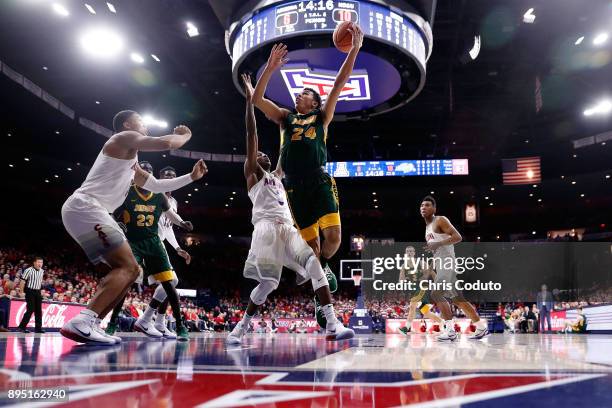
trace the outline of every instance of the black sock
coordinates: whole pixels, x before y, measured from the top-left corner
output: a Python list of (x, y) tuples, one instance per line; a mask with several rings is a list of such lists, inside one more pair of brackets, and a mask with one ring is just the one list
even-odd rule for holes
[(166, 298), (159, 306), (157, 310), (158, 313), (161, 314), (165, 314), (167, 310), (168, 304), (168, 299), (166, 296)]
[(110, 323), (116, 324), (118, 320), (118, 316), (122, 309), (124, 304), (125, 298), (125, 296), (114, 308), (112, 314), (111, 313)]
[(172, 309), (173, 315), (176, 321), (176, 326), (177, 332), (183, 325), (182, 319), (180, 311), (180, 306), (178, 294), (176, 290), (169, 280), (168, 282), (163, 282), (162, 285), (165, 290), (167, 294), (167, 299)]
[(163, 303), (158, 300), (154, 298), (153, 297), (149, 304), (149, 306), (153, 309), (158, 309), (158, 307)]

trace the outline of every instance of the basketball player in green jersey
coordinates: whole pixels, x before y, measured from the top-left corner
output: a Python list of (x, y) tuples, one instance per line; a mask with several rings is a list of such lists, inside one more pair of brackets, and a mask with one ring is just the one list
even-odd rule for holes
[[(165, 290), (177, 324), (176, 334), (179, 341), (187, 341), (189, 337), (187, 328), (183, 325), (180, 310), (179, 298), (175, 286), (178, 280), (169, 260), (166, 250), (158, 234), (159, 219), (163, 213), (174, 221), (173, 214), (167, 198), (163, 192), (155, 194), (133, 185), (130, 189), (124, 203), (114, 212), (125, 226), (126, 237), (136, 260), (143, 269), (144, 273), (143, 280), (148, 279), (149, 282), (158, 282)], [(152, 323), (143, 322), (139, 319), (134, 325), (134, 330), (139, 331), (152, 338), (160, 338), (164, 335), (156, 329)], [(107, 330), (107, 334), (112, 334), (117, 327), (117, 318), (124, 301), (121, 301), (114, 309)], [(153, 169), (149, 162), (140, 162), (140, 167), (152, 175)], [(156, 309), (163, 302), (153, 299), (150, 305)], [(188, 229), (187, 223), (183, 222), (184, 228)], [(176, 219), (177, 225), (182, 220)]]
[[(305, 88), (295, 99), (295, 113), (280, 107), (264, 97), (266, 88), (273, 73), (288, 61), (286, 44), (277, 44), (273, 47), (266, 66), (256, 86), (252, 100), (254, 105), (264, 113), (266, 117), (279, 125), (281, 133), (281, 150), (278, 165), (284, 173), (288, 200), (295, 224), (303, 238), (320, 258), (332, 290), (338, 283), (327, 263), (339, 248), (341, 240), (341, 225), (340, 221), (338, 191), (333, 177), (325, 172), (327, 157), (326, 143), (328, 128), (334, 116), (335, 108), (341, 92), (351, 75), (363, 38), (363, 31), (354, 23), (349, 29), (352, 35), (352, 46), (324, 102), (318, 92), (311, 88)], [(324, 238), (322, 246), (319, 237), (320, 229)]]
[[(420, 311), (424, 317), (436, 322), (441, 325), (443, 321), (440, 317), (431, 312), (432, 306), (429, 301), (429, 294), (427, 290), (418, 289), (410, 299), (409, 308), (406, 326), (399, 329), (400, 333), (407, 335), (410, 333), (413, 321), (416, 313), (416, 309), (420, 307)], [(421, 281), (429, 281), (433, 282), (435, 279), (435, 271), (428, 264), (424, 267), (415, 264), (415, 258), (416, 252), (414, 247), (409, 246), (404, 250), (408, 260), (407, 268), (403, 267), (400, 269), (399, 281), (409, 280), (419, 285)]]

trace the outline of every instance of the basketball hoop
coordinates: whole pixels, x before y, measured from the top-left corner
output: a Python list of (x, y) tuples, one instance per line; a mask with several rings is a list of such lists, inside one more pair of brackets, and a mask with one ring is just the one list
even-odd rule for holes
[(362, 275), (360, 274), (354, 274), (353, 273), (352, 278), (354, 282), (354, 286), (360, 286), (360, 283), (362, 279)]

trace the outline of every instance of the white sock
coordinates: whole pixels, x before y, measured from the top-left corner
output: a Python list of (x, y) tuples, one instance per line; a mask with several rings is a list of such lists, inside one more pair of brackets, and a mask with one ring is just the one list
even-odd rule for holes
[(255, 315), (248, 315), (245, 311), (245, 313), (242, 320), (243, 325), (244, 329), (248, 328), (249, 325), (251, 321), (254, 316)]
[(481, 318), (480, 320), (475, 323), (475, 325), (477, 328), (482, 330), (487, 329), (487, 325), (484, 319)]
[(322, 310), (326, 320), (327, 320), (327, 326), (329, 327), (330, 325), (334, 326), (338, 323), (334, 310), (333, 306), (331, 303), (321, 307)]
[(164, 324), (165, 326), (165, 314), (163, 313), (157, 313), (155, 320), (156, 324)]
[(454, 325), (454, 321), (452, 320), (446, 320), (444, 323), (447, 331), (455, 331)]
[(152, 306), (148, 305), (144, 313), (143, 312), (142, 320), (149, 322), (150, 322), (153, 316), (156, 311), (156, 309), (151, 307)]
[(89, 309), (85, 309), (80, 312), (80, 315), (83, 315), (83, 317), (92, 318), (97, 318), (98, 316), (99, 315), (95, 312)]

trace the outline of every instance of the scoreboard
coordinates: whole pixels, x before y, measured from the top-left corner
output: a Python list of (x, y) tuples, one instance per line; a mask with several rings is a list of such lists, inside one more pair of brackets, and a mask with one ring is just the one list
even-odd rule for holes
[(339, 23), (346, 21), (358, 23), (364, 31), (365, 37), (369, 36), (390, 43), (403, 49), (416, 57), (424, 68), (426, 61), (429, 51), (420, 30), (416, 27), (416, 23), (405, 16), (379, 4), (365, 1), (312, 0), (310, 1), (295, 1), (264, 9), (245, 21), (233, 40), (232, 59), (234, 65), (238, 63), (243, 55), (249, 50), (269, 41), (279, 41), (283, 38), (302, 33), (323, 32), (332, 32)]
[(433, 176), (456, 175), (469, 175), (468, 159), (434, 159), (432, 160), (414, 160), (392, 161), (372, 161), (350, 162), (330, 162), (326, 164), (326, 171), (334, 177), (364, 177), (387, 176)]
[(254, 0), (235, 13), (241, 17), (230, 24), (226, 32), (226, 47), (232, 61), (232, 76), (237, 89), (242, 93), (240, 74), (248, 71), (253, 77), (260, 77), (265, 66), (272, 44), (282, 42), (287, 45), (289, 63), (271, 74), (265, 96), (279, 105), (290, 109), (294, 107), (295, 97), (306, 86), (316, 89), (324, 101), (332, 88), (338, 71), (347, 55), (335, 49), (331, 35), (339, 24), (346, 21), (357, 23), (364, 32), (363, 46), (356, 59), (354, 69), (338, 99), (335, 118), (339, 120), (374, 116), (397, 108), (409, 102), (422, 90), (425, 84), (427, 61), (432, 52), (433, 36), (429, 23), (409, 6), (407, 0), (405, 9), (398, 8), (403, 2), (383, 0), (269, 0), (258, 2)]

